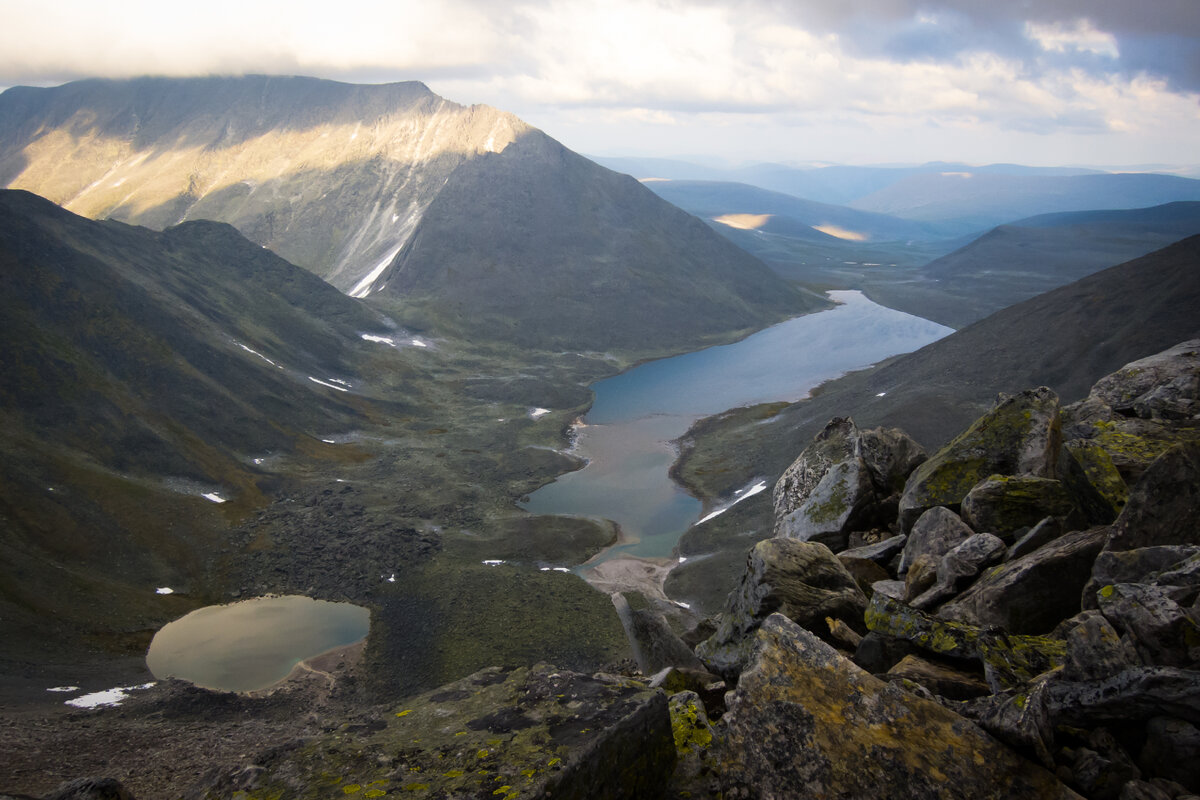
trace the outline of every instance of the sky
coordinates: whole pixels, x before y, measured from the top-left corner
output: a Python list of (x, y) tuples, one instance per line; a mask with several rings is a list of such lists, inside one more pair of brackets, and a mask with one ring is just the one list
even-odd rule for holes
[(0, 85), (53, 85), (84, 77), (265, 73), (307, 75), (354, 82), (422, 81), (441, 96), (464, 104), (483, 103), (513, 112), (578, 152), (595, 155), (808, 163), (916, 163), (933, 160), (993, 163), (1126, 166), (1200, 163), (1200, 0), (746, 0), (737, 3), (665, 0), (424, 0), (321, 0), (207, 0), (203, 3), (164, 3), (160, 0), (0, 0)]

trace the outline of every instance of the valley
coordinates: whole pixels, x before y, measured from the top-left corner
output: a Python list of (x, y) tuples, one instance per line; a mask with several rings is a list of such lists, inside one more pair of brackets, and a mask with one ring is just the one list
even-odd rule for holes
[[(72, 751), (54, 766), (22, 749), (17, 724), (0, 737), (0, 754), (22, 764), (11, 789), (40, 795), (84, 772), (116, 772), (140, 796), (161, 796), (182, 749), (186, 785), (239, 767), (248, 752), (337, 730), (377, 732), (379, 708), (485, 672), (493, 686), (540, 663), (589, 675), (634, 676), (643, 665), (628, 619), (653, 614), (675, 637), (709, 626), (745, 568), (747, 548), (773, 535), (772, 486), (831, 417), (902, 428), (931, 452), (989, 408), (997, 395), (1045, 384), (1069, 404), (1121, 365), (1200, 335), (1200, 180), (1082, 170), (935, 164), (917, 168), (746, 169), (700, 175), (673, 162), (611, 164), (660, 174), (623, 174), (593, 163), (507, 112), (446, 101), (418, 83), (366, 86), (311, 79), (252, 77), (92, 81), (0, 93), (0, 335), (0, 453), (0, 702), (33, 731), (40, 748)], [(367, 640), (303, 662), (283, 684), (245, 694), (208, 693), (170, 679), (151, 689), (145, 655), (156, 630), (198, 608), (271, 595), (295, 595), (362, 606), (370, 618)], [(69, 696), (131, 686), (130, 718), (88, 710), (99, 731), (69, 731)], [(165, 733), (174, 741), (139, 772), (135, 745), (116, 747), (112, 765), (98, 748), (106, 730), (142, 747)], [(512, 720), (488, 717), (487, 731), (511, 733)], [(222, 740), (240, 717), (252, 728)], [(207, 766), (193, 751), (220, 751)]]

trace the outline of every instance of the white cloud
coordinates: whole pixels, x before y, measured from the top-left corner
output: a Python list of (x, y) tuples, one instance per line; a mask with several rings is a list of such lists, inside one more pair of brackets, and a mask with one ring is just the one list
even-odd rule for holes
[(1046, 23), (1027, 22), (1026, 27), (1026, 36), (1039, 44), (1043, 50), (1050, 52), (1063, 53), (1073, 50), (1105, 56), (1116, 60), (1120, 55), (1116, 38), (1111, 34), (1096, 29), (1089, 19), (1080, 19), (1068, 24), (1062, 22)]

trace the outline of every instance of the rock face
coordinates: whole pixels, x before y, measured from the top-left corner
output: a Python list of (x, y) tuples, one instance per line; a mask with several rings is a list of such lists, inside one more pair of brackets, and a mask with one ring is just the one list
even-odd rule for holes
[(750, 552), (745, 573), (738, 587), (730, 594), (717, 632), (696, 648), (696, 653), (713, 672), (728, 677), (738, 674), (748, 655), (754, 630), (771, 614), (777, 612), (811, 630), (829, 630), (824, 618), (833, 617), (861, 629), (866, 597), (848, 571), (825, 545), (782, 538), (760, 541)]
[(1187, 545), (1200, 543), (1200, 460), (1200, 441), (1190, 441), (1170, 448), (1152, 462), (1131, 493), (1129, 500), (1117, 521), (1106, 549), (1127, 550), (1155, 545)]
[(964, 719), (937, 704), (906, 693), (867, 674), (820, 640), (780, 615), (773, 615), (758, 629), (752, 658), (742, 675), (722, 723), (724, 731), (719, 753), (725, 796), (752, 798), (794, 797), (927, 798), (1078, 797), (1046, 771), (1022, 759)]
[(779, 479), (773, 493), (776, 520), (775, 535), (825, 544), (835, 551), (846, 549), (850, 530), (866, 530), (884, 519), (907, 475), (926, 457), (923, 449), (904, 433), (895, 429), (877, 429), (860, 431), (849, 418), (835, 418), (816, 437)]
[(1049, 389), (1041, 387), (1002, 400), (990, 411), (914, 471), (907, 481), (900, 502), (900, 523), (907, 532), (925, 511), (936, 506), (945, 506), (956, 510), (973, 487), (993, 474), (1052, 478), (1056, 476), (1062, 437), (1058, 397)]
[(331, 798), (391, 796), (533, 798), (637, 798), (660, 796), (675, 765), (675, 748), (665, 694), (622, 679), (603, 680), (541, 666), (511, 670), (490, 668), (298, 746), (261, 755), (252, 768), (215, 780), (203, 795), (209, 797), (235, 797), (244, 792), (257, 797)]

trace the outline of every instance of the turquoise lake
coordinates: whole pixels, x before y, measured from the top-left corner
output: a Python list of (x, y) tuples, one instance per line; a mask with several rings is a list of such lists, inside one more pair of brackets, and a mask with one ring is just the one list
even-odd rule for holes
[[(952, 333), (951, 328), (876, 304), (857, 291), (830, 291), (837, 308), (788, 320), (734, 343), (647, 363), (592, 385), (596, 401), (575, 432), (574, 453), (589, 460), (585, 468), (562, 476), (533, 493), (523, 507), (533, 513), (574, 515), (610, 519), (620, 525), (623, 541), (589, 563), (622, 555), (652, 558), (670, 557), (680, 535), (700, 519), (702, 505), (671, 480), (667, 471), (677, 455), (672, 441), (683, 435), (697, 419), (733, 408), (768, 402), (800, 400), (821, 383), (901, 353), (910, 352)], [(741, 489), (742, 496), (769, 488), (753, 483)]]

